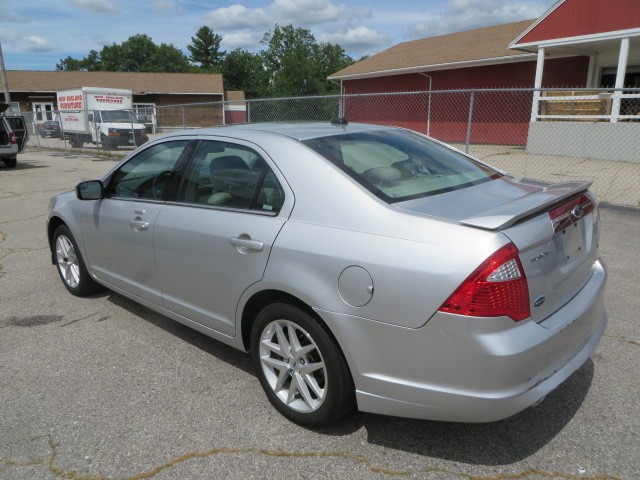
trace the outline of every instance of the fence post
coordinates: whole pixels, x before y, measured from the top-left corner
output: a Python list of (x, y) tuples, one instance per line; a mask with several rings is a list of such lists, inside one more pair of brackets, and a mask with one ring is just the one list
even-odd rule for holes
[(64, 149), (65, 151), (69, 150), (67, 143), (66, 135), (65, 134), (62, 119), (62, 115), (60, 111), (57, 112), (59, 113), (55, 114), (54, 115), (54, 119), (57, 116), (60, 126), (61, 135), (64, 145)]
[(182, 112), (183, 126), (183, 130), (186, 130), (186, 116), (185, 105), (183, 105), (181, 106)]
[(428, 103), (427, 122), (427, 136), (430, 136), (430, 129), (431, 111), (432, 93), (431, 88), (430, 88), (428, 96)]
[(247, 123), (251, 123), (251, 101), (247, 101), (246, 104), (246, 108), (247, 116), (246, 121)]
[(131, 110), (128, 111), (130, 123), (131, 128), (132, 136), (134, 147), (137, 147), (137, 142), (135, 136), (135, 130), (133, 125), (133, 121), (132, 114), (133, 114)]
[(468, 121), (466, 139), (465, 153), (469, 153), (469, 147), (471, 136), (472, 124), (472, 120), (474, 105), (475, 92), (473, 89), (470, 94), (469, 110), (468, 115)]

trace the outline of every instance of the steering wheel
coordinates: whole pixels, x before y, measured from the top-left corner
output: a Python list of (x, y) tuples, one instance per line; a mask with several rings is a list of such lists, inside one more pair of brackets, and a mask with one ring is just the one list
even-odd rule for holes
[(161, 200), (166, 186), (169, 179), (172, 173), (169, 169), (161, 172), (153, 179), (152, 184), (152, 189), (151, 191), (153, 198)]

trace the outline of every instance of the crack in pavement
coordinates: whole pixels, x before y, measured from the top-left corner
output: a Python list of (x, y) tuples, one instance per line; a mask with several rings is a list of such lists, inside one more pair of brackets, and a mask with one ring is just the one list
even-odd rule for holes
[(630, 344), (636, 346), (640, 346), (640, 341), (626, 338), (626, 337), (620, 335), (616, 335), (606, 334), (604, 336), (608, 338), (613, 340)]
[[(93, 313), (92, 313), (80, 318), (76, 319), (64, 324), (60, 325), (60, 328), (65, 327), (67, 326), (83, 320), (99, 314), (100, 312), (98, 311)], [(100, 320), (101, 319), (97, 320), (100, 321)]]
[[(8, 273), (4, 268), (2, 262), (3, 260), (11, 255), (19, 253), (30, 252), (36, 252), (44, 250), (49, 250), (49, 247), (41, 247), (37, 248), (25, 247), (18, 247), (14, 248), (2, 247), (3, 250), (6, 250), (6, 253), (0, 255), (0, 278), (1, 278)], [(0, 243), (6, 239), (4, 237), (0, 237)]]
[(6, 224), (24, 221), (27, 221), (35, 219), (42, 218), (48, 216), (45, 214), (42, 214), (34, 216), (10, 220), (0, 221), (0, 225), (2, 224)]
[(38, 195), (44, 193), (51, 193), (56, 194), (63, 193), (70, 190), (67, 188), (65, 189), (64, 187), (62, 188), (50, 189), (44, 190), (40, 190), (33, 192), (1, 192), (7, 196), (0, 196), (0, 200), (25, 196)]
[[(184, 454), (148, 470), (122, 478), (122, 480), (139, 480), (150, 479), (161, 473), (187, 461), (212, 457), (223, 454), (239, 455), (256, 454), (272, 457), (289, 458), (310, 458), (345, 459), (364, 466), (372, 473), (377, 473), (390, 476), (406, 477), (428, 473), (448, 475), (469, 480), (515, 480), (535, 476), (568, 480), (621, 480), (619, 476), (605, 475), (599, 475), (591, 476), (567, 474), (539, 469), (529, 469), (515, 473), (500, 474), (492, 476), (478, 476), (435, 467), (430, 467), (414, 472), (403, 470), (396, 470), (374, 465), (365, 455), (348, 452), (304, 452), (235, 447), (221, 447), (202, 451), (196, 451)], [(68, 470), (57, 464), (57, 449), (59, 445), (48, 435), (48, 446), (50, 453), (47, 458), (25, 461), (16, 460), (9, 458), (3, 460), (3, 466), (0, 471), (7, 471), (13, 468), (39, 466), (45, 467), (51, 475), (69, 480), (113, 480), (109, 477), (84, 473), (73, 470)]]

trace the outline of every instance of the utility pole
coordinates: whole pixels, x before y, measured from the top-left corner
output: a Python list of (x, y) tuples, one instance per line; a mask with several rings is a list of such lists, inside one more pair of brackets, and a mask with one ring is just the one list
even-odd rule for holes
[(1, 42), (0, 44), (0, 81), (1, 81), (4, 93), (5, 102), (9, 104), (11, 103), (8, 84), (2, 51)]

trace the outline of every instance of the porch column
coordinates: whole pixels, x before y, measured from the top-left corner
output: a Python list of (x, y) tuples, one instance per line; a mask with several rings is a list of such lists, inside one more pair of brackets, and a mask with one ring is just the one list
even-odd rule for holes
[[(620, 49), (618, 65), (615, 86), (616, 89), (620, 89), (624, 87), (624, 81), (628, 58), (630, 41), (628, 37), (622, 39)], [(611, 123), (615, 123), (619, 120), (622, 92), (618, 90), (613, 93), (613, 98), (611, 116)]]
[(541, 94), (540, 90), (542, 83), (545, 49), (543, 48), (539, 48), (537, 57), (536, 72), (534, 84), (534, 88), (538, 90), (533, 92), (533, 97), (531, 115), (531, 122), (537, 121), (537, 119), (539, 108), (539, 103)]

